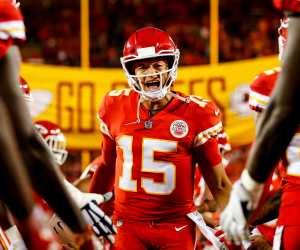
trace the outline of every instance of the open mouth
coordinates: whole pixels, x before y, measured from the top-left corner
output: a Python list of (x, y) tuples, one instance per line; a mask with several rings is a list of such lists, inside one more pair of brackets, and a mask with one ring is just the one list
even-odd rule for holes
[(149, 82), (145, 83), (145, 87), (147, 87), (149, 89), (154, 89), (155, 87), (155, 89), (159, 87), (160, 86), (160, 82), (159, 81), (155, 81), (153, 82)]

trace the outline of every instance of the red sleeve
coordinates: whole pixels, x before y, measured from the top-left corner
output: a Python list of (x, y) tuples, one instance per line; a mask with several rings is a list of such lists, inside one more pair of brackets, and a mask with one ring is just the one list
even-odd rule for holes
[(18, 43), (25, 40), (25, 29), (23, 21), (23, 18), (18, 8), (14, 7), (14, 5), (8, 0), (0, 0), (0, 58), (2, 58), (6, 54), (9, 47), (10, 46), (15, 43)]
[(269, 103), (271, 94), (277, 79), (279, 72), (279, 68), (273, 68), (275, 69), (268, 70), (261, 74), (257, 76), (253, 82), (250, 86), (249, 103), (249, 108), (257, 112), (261, 112), (262, 110), (266, 109)]
[(101, 155), (99, 159), (94, 163), (98, 165), (97, 166), (94, 174), (91, 181), (90, 188), (90, 192), (102, 194), (113, 190), (115, 171), (116, 149), (115, 142), (105, 135), (103, 135), (103, 139)]
[(102, 136), (102, 148), (100, 157), (93, 163), (97, 165), (91, 182), (90, 189), (91, 192), (98, 193), (102, 194), (112, 190), (113, 186), (115, 171), (116, 149), (115, 142), (111, 135), (109, 127), (110, 122), (108, 118), (109, 108), (107, 103), (108, 99), (106, 95), (103, 99), (98, 112), (99, 126)]
[(269, 101), (268, 100), (268, 95), (269, 97), (271, 91), (268, 87), (268, 85), (264, 74), (259, 74), (254, 80), (251, 84), (250, 87), (249, 100), (248, 104), (250, 109), (257, 112), (260, 112), (265, 109)]
[[(115, 168), (116, 150), (114, 141), (107, 136), (103, 134), (103, 139), (101, 155), (96, 159), (98, 160), (93, 163), (97, 165), (95, 172), (92, 177), (91, 183), (89, 189), (90, 192), (95, 193), (103, 194), (110, 191), (113, 191), (114, 187), (115, 172)], [(114, 206), (114, 199), (111, 200), (101, 205), (102, 210), (108, 215), (110, 216), (113, 214)]]
[(250, 87), (251, 90), (260, 94), (266, 95), (270, 95), (271, 90), (268, 88), (267, 87), (266, 76), (263, 74), (261, 74), (257, 76), (251, 84)]
[(222, 158), (218, 145), (218, 139), (216, 138), (212, 138), (204, 144), (196, 148), (195, 149), (195, 156), (197, 163), (203, 167), (204, 168), (210, 168), (215, 166), (221, 163), (222, 159)]
[(210, 102), (205, 106), (205, 108), (201, 110), (197, 119), (201, 120), (201, 123), (199, 123), (199, 128), (198, 133), (195, 139), (194, 147), (195, 153), (195, 157), (199, 165), (200, 163), (202, 167), (212, 167), (217, 165), (222, 162), (222, 157), (219, 149), (218, 142), (218, 138), (223, 131), (223, 128), (221, 120), (221, 114), (217, 106), (214, 103)]

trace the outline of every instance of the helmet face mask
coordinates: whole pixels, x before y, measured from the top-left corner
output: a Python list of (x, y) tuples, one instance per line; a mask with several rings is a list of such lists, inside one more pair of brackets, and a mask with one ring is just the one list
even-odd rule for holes
[(60, 165), (61, 165), (66, 161), (68, 153), (65, 149), (66, 147), (66, 142), (64, 136), (62, 137), (61, 135), (52, 136), (48, 136), (46, 139), (46, 142), (51, 151), (52, 152), (55, 159), (59, 166)]
[[(144, 99), (154, 101), (164, 98), (170, 90), (172, 84), (176, 80), (179, 57), (180, 53), (170, 36), (164, 31), (151, 27), (147, 27), (136, 31), (136, 32), (130, 36), (124, 47), (123, 56), (121, 59), (121, 63), (126, 76), (127, 76), (129, 85), (132, 89), (141, 95)], [(152, 74), (138, 75), (132, 72), (132, 66), (134, 62), (144, 61), (152, 59), (155, 60), (167, 60), (169, 66), (168, 69), (157, 72)], [(145, 90), (141, 83), (140, 79), (144, 77), (149, 77), (151, 76), (160, 78), (159, 90), (152, 91), (150, 90)]]
[(66, 150), (66, 141), (65, 137), (61, 131), (61, 129), (55, 124), (51, 122), (47, 121), (36, 121), (35, 126), (37, 131), (41, 136), (47, 144), (49, 148), (52, 153), (54, 158), (58, 165), (62, 165), (65, 161), (67, 158), (68, 153)]
[[(174, 71), (173, 65), (169, 69), (167, 60), (163, 58), (159, 58), (150, 60), (148, 59), (137, 61), (133, 64), (138, 66), (136, 67), (133, 66), (135, 74), (128, 74), (127, 76), (129, 80), (129, 84), (132, 89), (137, 92), (145, 99), (154, 101), (162, 99), (170, 90), (172, 84), (176, 78), (176, 70)], [(150, 73), (146, 70), (139, 70), (141, 63), (143, 67), (149, 67), (144, 65), (148, 61), (149, 61), (148, 65), (159, 65), (159, 69), (155, 69), (155, 72), (151, 71)], [(151, 82), (153, 86), (157, 85), (156, 88), (152, 89), (148, 86)]]

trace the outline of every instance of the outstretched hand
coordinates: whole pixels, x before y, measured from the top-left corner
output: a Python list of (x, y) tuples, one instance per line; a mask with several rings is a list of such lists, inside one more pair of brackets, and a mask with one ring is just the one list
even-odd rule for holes
[(113, 195), (112, 196), (112, 192), (108, 192), (107, 194), (101, 195), (89, 193), (84, 193), (85, 197), (86, 195), (87, 200), (86, 204), (81, 207), (81, 212), (85, 219), (86, 219), (87, 223), (93, 226), (93, 230), (97, 237), (103, 236), (113, 244), (114, 243), (114, 239), (113, 235), (117, 232), (116, 228), (113, 224), (112, 221), (109, 216), (106, 215), (98, 205), (111, 199)]
[(228, 204), (221, 214), (221, 218), (220, 223), (225, 233), (225, 237), (228, 241), (233, 242), (237, 245), (241, 245), (243, 241), (249, 241), (249, 232), (248, 227), (247, 220), (251, 212), (255, 210), (259, 202), (261, 195), (263, 191), (263, 184), (257, 184), (251, 180), (249, 181), (250, 176), (249, 176), (248, 172), (244, 171), (240, 180), (235, 183), (232, 188)]

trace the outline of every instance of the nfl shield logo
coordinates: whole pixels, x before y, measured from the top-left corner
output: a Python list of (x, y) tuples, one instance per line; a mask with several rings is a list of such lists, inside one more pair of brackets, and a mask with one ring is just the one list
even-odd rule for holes
[(188, 126), (186, 122), (182, 120), (177, 120), (173, 121), (170, 127), (170, 132), (173, 136), (177, 138), (181, 138), (185, 137), (188, 133)]

